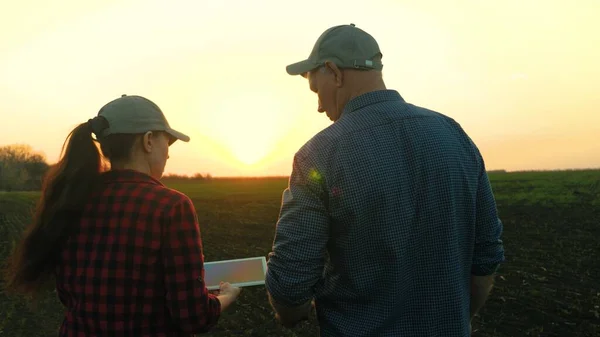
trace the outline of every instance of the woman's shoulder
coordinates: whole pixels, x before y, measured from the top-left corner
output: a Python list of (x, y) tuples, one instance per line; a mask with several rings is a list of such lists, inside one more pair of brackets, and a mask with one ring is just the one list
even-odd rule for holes
[(129, 170), (112, 170), (103, 173), (101, 181), (103, 187), (99, 191), (99, 195), (113, 197), (122, 196), (128, 199), (138, 199), (142, 202), (157, 202), (173, 204), (182, 202), (186, 203), (191, 201), (189, 197), (180, 191), (169, 187), (165, 185), (160, 181), (140, 172)]
[(151, 194), (154, 194), (157, 198), (162, 200), (167, 199), (173, 204), (184, 203), (192, 203), (192, 202), (189, 196), (182, 192), (173, 188), (168, 187), (163, 185), (154, 185)]

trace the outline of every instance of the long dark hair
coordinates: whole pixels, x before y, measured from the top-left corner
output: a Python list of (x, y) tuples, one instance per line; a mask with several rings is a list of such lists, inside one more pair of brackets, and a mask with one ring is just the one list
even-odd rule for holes
[(57, 263), (57, 259), (62, 247), (72, 232), (73, 222), (81, 212), (89, 196), (97, 185), (102, 171), (107, 168), (105, 158), (111, 161), (128, 159), (137, 135), (121, 134), (93, 138), (92, 133), (99, 135), (109, 124), (103, 117), (97, 117), (87, 122), (80, 124), (72, 130), (64, 142), (60, 159), (57, 164), (53, 165), (46, 175), (42, 186), (41, 197), (37, 205), (31, 224), (26, 229), (23, 237), (8, 261), (4, 286), (6, 290), (33, 296), (51, 279)]

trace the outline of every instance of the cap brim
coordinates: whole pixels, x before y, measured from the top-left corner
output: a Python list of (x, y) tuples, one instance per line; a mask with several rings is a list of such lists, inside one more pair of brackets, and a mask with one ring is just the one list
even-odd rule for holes
[(178, 131), (171, 129), (169, 129), (165, 131), (177, 140), (180, 140), (184, 142), (188, 142), (190, 141), (190, 137)]
[(289, 65), (286, 68), (287, 73), (290, 75), (302, 75), (311, 71), (317, 68), (319, 64), (316, 64), (313, 62), (309, 60), (305, 60)]

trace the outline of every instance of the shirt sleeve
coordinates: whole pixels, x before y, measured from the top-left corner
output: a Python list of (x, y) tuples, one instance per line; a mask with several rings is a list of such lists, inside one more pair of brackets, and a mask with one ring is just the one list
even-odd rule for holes
[(169, 212), (163, 229), (162, 256), (165, 274), (166, 296), (166, 302), (172, 318), (184, 332), (192, 334), (206, 332), (216, 325), (221, 311), (221, 304), (217, 297), (209, 293), (204, 281), (203, 250), (199, 226), (195, 210), (191, 200), (186, 198), (173, 205)]
[(300, 159), (296, 154), (288, 187), (283, 193), (281, 209), (273, 245), (273, 250), (269, 255), (268, 268), (266, 278), (266, 287), (273, 301), (283, 306), (294, 307), (304, 304), (312, 298), (314, 294), (313, 287), (322, 277), (325, 261), (327, 243), (329, 239), (329, 216), (325, 205), (324, 172), (320, 172), (307, 158)]
[(504, 252), (503, 243), (501, 237), (503, 229), (503, 225), (501, 221), (498, 217), (496, 204), (488, 176), (483, 165), (482, 170), (480, 174), (477, 193), (476, 206), (475, 241), (472, 267), (472, 274), (478, 276), (486, 276), (495, 273), (500, 263), (504, 262)]

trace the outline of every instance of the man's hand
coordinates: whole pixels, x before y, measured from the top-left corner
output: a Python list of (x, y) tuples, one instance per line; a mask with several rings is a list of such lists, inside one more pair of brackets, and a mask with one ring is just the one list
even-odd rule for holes
[(292, 328), (302, 321), (308, 320), (312, 311), (314, 307), (314, 301), (308, 301), (304, 304), (300, 305), (296, 307), (288, 307), (280, 305), (273, 301), (273, 300), (269, 294), (269, 300), (275, 312), (276, 312), (275, 317), (284, 327), (288, 328)]
[(485, 304), (492, 288), (493, 288), (495, 274), (487, 276), (479, 276), (471, 275), (471, 290), (470, 313), (471, 321), (473, 318)]
[(285, 327), (289, 329), (293, 328), (302, 321), (308, 320), (308, 315), (301, 317), (300, 318), (296, 320), (286, 319), (282, 319), (278, 312), (275, 315), (276, 320), (277, 320)]

